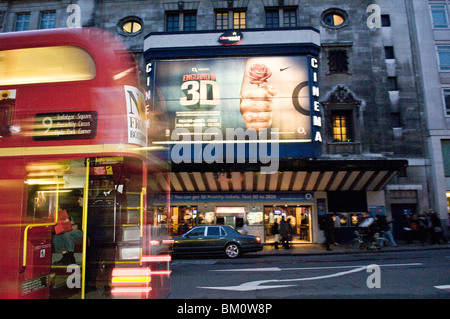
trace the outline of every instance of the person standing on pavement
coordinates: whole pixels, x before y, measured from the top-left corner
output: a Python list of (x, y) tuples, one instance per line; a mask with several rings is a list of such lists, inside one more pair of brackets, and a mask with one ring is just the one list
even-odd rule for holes
[(339, 239), (339, 232), (341, 224), (340, 221), (340, 216), (337, 214), (333, 214), (334, 227), (333, 230), (333, 243), (336, 247), (338, 245)]
[(284, 216), (282, 216), (282, 218), (280, 222), (280, 228), (281, 242), (284, 248), (289, 249), (289, 228), (288, 221), (287, 223)]
[(333, 244), (334, 224), (334, 222), (332, 214), (326, 214), (325, 217), (324, 224), (324, 228), (326, 243), (326, 249), (327, 251), (331, 251), (330, 245)]

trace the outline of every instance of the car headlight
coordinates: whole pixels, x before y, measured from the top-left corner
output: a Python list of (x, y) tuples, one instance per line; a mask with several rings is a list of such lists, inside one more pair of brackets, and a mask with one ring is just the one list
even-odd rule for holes
[(259, 244), (261, 242), (261, 238), (258, 236), (257, 235), (256, 240)]

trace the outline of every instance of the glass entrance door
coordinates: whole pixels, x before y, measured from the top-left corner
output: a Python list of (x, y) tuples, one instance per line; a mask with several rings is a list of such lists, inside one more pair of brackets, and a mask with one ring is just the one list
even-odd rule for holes
[(265, 224), (265, 242), (274, 242), (274, 235), (272, 229), (275, 223), (278, 223), (278, 227), (283, 216), (290, 226), (290, 233), (292, 237), (292, 242), (312, 242), (311, 233), (311, 206), (307, 205), (297, 206), (288, 206), (277, 205), (273, 206), (264, 206)]

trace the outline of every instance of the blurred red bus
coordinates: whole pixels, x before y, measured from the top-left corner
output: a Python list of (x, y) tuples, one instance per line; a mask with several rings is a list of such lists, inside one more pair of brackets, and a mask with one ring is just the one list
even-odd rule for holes
[[(146, 105), (139, 84), (138, 69), (134, 57), (118, 39), (104, 31), (92, 28), (46, 30), (0, 34), (0, 236), (0, 298), (84, 298), (127, 295), (137, 298), (164, 297), (170, 284), (167, 258), (159, 258), (163, 263), (153, 262), (151, 257), (163, 251), (167, 232), (157, 212), (166, 208), (147, 205), (147, 195), (165, 191), (166, 162), (160, 152), (147, 147), (147, 130)], [(72, 221), (64, 233), (56, 234), (66, 211)], [(128, 268), (127, 276), (112, 276), (114, 268)], [(156, 173), (159, 177), (159, 187), (150, 190), (148, 182), (155, 186)], [(146, 276), (133, 276), (133, 272), (142, 273), (143, 268)], [(157, 280), (151, 278), (156, 272)]]

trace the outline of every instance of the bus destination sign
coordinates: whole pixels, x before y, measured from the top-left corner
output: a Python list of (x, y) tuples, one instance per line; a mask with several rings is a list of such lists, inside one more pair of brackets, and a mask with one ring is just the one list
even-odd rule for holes
[(97, 112), (93, 111), (82, 111), (78, 112), (46, 113), (36, 114), (34, 119), (33, 136), (33, 140), (38, 141), (61, 140), (88, 139), (92, 139), (96, 137), (97, 129)]

